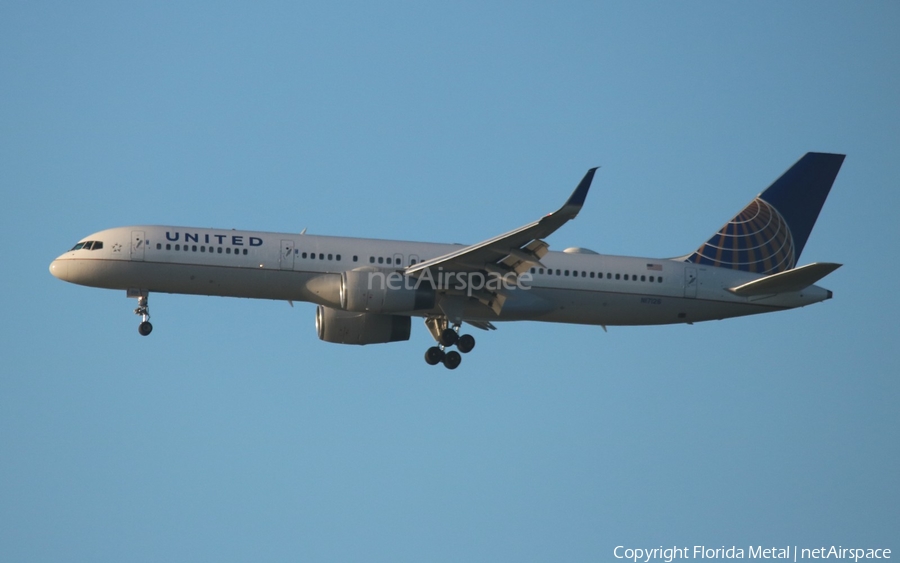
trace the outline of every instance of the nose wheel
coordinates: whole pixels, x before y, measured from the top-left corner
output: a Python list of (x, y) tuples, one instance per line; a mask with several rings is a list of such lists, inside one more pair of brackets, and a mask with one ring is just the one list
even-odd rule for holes
[(149, 320), (150, 316), (148, 302), (148, 295), (141, 294), (138, 298), (138, 307), (134, 310), (134, 314), (141, 316), (142, 322), (139, 324), (138, 331), (140, 335), (145, 336), (149, 335), (152, 331), (153, 327)]
[[(459, 335), (460, 323), (449, 327), (447, 320), (443, 318), (426, 318), (426, 324), (437, 342), (437, 346), (429, 347), (425, 354), (425, 361), (430, 365), (436, 365), (442, 362), (446, 368), (452, 370), (457, 368), (462, 361), (461, 353), (469, 353), (475, 347), (475, 339), (470, 334)], [(457, 350), (446, 350), (455, 345)]]

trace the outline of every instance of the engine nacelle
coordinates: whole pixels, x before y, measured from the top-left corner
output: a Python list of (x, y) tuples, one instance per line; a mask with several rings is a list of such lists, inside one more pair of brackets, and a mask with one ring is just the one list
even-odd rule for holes
[(435, 305), (436, 293), (430, 284), (418, 283), (417, 279), (403, 276), (398, 272), (386, 272), (381, 270), (366, 268), (362, 268), (342, 273), (341, 307), (348, 311), (379, 313), (403, 312), (430, 309)]
[(416, 278), (407, 277), (396, 271), (387, 271), (369, 267), (364, 267), (346, 272), (323, 274), (310, 279), (306, 284), (309, 300), (318, 304), (349, 311), (373, 313), (399, 313), (432, 309), (436, 300), (436, 292), (430, 283), (421, 282)]
[(321, 340), (334, 343), (359, 345), (383, 343), (409, 340), (411, 331), (411, 318), (407, 316), (344, 311), (319, 305), (316, 314), (316, 328), (318, 336)]

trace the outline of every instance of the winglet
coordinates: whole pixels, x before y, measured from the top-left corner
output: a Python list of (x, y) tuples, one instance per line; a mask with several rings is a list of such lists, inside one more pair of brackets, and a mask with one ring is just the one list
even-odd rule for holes
[(593, 178), (598, 167), (590, 168), (565, 204), (564, 207), (574, 206), (580, 209), (583, 205), (592, 182)]

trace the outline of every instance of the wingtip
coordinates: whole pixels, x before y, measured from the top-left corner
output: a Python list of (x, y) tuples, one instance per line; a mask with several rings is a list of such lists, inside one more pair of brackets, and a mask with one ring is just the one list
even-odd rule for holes
[(594, 167), (589, 169), (566, 203), (565, 206), (571, 206), (582, 207), (593, 180), (596, 170), (600, 167)]

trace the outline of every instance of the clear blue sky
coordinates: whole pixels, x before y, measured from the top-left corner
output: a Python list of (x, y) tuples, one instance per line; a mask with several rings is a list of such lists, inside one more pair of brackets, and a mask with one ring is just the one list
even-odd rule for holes
[[(894, 2), (620, 3), (225, 3), (0, 3), (0, 228), (4, 247), (0, 284), (0, 561), (607, 561), (616, 545), (838, 545), (900, 549), (900, 353), (898, 343), (900, 96), (900, 5)], [(89, 233), (115, 226), (150, 223), (474, 243), (526, 223), (558, 207), (590, 166), (602, 165), (581, 216), (548, 239), (555, 250), (578, 244), (605, 253), (667, 257), (689, 253), (807, 150), (849, 155), (800, 260), (845, 263), (822, 283), (836, 294), (831, 301), (791, 312), (689, 326), (609, 329), (519, 322), (485, 335), (457, 372), (427, 366), (421, 358), (431, 339), (417, 320), (411, 342), (361, 348), (324, 344), (315, 338), (313, 305), (153, 294), (154, 334), (142, 339), (125, 293), (62, 284), (46, 270), (51, 260)]]

